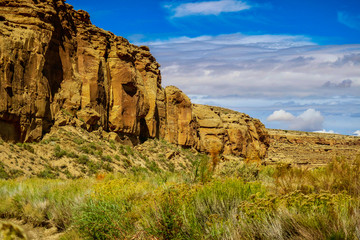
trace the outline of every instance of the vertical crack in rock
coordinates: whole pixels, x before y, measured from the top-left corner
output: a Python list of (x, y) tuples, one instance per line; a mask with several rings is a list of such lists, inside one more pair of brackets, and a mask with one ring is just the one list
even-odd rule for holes
[(62, 62), (60, 56), (59, 50), (60, 46), (59, 42), (55, 37), (54, 39), (54, 34), (53, 37), (50, 41), (49, 46), (45, 55), (45, 62), (43, 70), (43, 74), (46, 79), (48, 80), (50, 88), (51, 94), (51, 99), (53, 99), (55, 95), (59, 90), (62, 82), (63, 80), (63, 69)]

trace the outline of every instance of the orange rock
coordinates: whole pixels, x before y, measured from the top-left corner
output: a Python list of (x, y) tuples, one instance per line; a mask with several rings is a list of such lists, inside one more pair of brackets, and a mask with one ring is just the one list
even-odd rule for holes
[(76, 11), (62, 0), (55, 1), (11, 0), (2, 0), (0, 6), (0, 136), (6, 140), (17, 141), (37, 141), (54, 126), (70, 124), (85, 128), (89, 131), (101, 130), (107, 132), (113, 132), (120, 138), (135, 144), (150, 138), (161, 137), (172, 143), (214, 154), (221, 153), (264, 158), (268, 144), (268, 137), (263, 125), (257, 120), (233, 111), (229, 114), (214, 107), (192, 105), (190, 100), (185, 94), (175, 87), (162, 88), (159, 65), (146, 46), (137, 46), (130, 44), (127, 40), (92, 25), (89, 14), (83, 10)]

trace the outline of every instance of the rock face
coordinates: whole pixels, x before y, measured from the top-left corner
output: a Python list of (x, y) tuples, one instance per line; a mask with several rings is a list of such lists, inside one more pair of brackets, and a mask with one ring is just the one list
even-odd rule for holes
[(132, 45), (125, 39), (91, 25), (89, 13), (81, 10), (76, 11), (62, 0), (1, 0), (0, 5), (0, 136), (4, 139), (14, 141), (37, 141), (54, 126), (71, 124), (83, 127), (89, 131), (100, 130), (117, 133), (120, 138), (129, 140), (134, 143), (150, 138), (162, 137), (173, 143), (206, 151), (213, 148), (220, 152), (246, 156), (254, 152), (261, 158), (265, 157), (268, 141), (264, 126), (258, 121), (241, 114), (221, 114), (211, 108), (203, 106), (193, 107), (188, 97), (175, 87), (162, 88), (159, 65), (149, 51), (149, 47)]
[(232, 155), (241, 156), (250, 160), (258, 160), (264, 158), (266, 155), (267, 149), (269, 146), (269, 139), (268, 134), (263, 124), (258, 120), (252, 118), (245, 114), (222, 108), (202, 105), (193, 105), (193, 115), (197, 124), (197, 134), (199, 137), (199, 150), (215, 154), (222, 153), (225, 155)]

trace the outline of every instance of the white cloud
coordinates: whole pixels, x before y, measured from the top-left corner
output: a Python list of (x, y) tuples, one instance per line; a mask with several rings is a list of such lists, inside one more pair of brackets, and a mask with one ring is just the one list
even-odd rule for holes
[(293, 121), (291, 122), (290, 127), (292, 129), (296, 130), (311, 131), (315, 131), (321, 129), (322, 129), (324, 118), (321, 114), (320, 111), (317, 111), (313, 109), (308, 109), (300, 115)]
[(207, 1), (191, 3), (184, 3), (176, 6), (169, 4), (164, 6), (174, 12), (173, 13), (173, 17), (183, 17), (191, 15), (218, 15), (222, 13), (231, 12), (237, 12), (252, 8), (248, 4), (242, 1), (236, 0), (222, 0), (218, 1)]
[(355, 16), (347, 12), (338, 12), (338, 21), (343, 24), (350, 28), (358, 30), (360, 30), (360, 15)]
[(295, 119), (295, 116), (290, 113), (285, 111), (282, 108), (281, 110), (275, 111), (267, 118), (267, 121), (291, 121)]
[[(187, 94), (222, 96), (227, 95), (238, 95), (244, 97), (266, 97), (271, 98), (290, 97), (304, 97), (313, 96), (326, 97), (339, 95), (354, 96), (360, 96), (360, 44), (332, 46), (318, 46), (305, 36), (277, 35), (246, 35), (238, 33), (216, 36), (183, 37), (144, 43), (138, 43), (149, 45), (153, 54), (162, 66), (163, 85), (175, 85), (181, 88)], [(344, 80), (351, 80), (351, 85), (346, 82), (340, 82)], [(330, 87), (323, 87), (327, 81)]]
[(313, 131), (316, 133), (320, 133), (335, 134), (339, 134), (337, 133), (336, 133), (332, 130), (327, 131), (327, 130), (324, 129), (319, 131)]
[(308, 109), (312, 108), (321, 112), (321, 114), (324, 118), (323, 126), (315, 130), (331, 129), (336, 133), (351, 135), (354, 133), (354, 129), (358, 129), (359, 123), (359, 118), (360, 98), (347, 96), (343, 97), (336, 96), (330, 97), (322, 97), (294, 98), (266, 98), (260, 95), (254, 98), (246, 97), (242, 97), (238, 95), (220, 96), (212, 96), (210, 91), (208, 95), (188, 95), (193, 103), (217, 106), (231, 109), (249, 114), (252, 117), (260, 119), (264, 123), (267, 128), (276, 129), (289, 129), (290, 125), (290, 121), (268, 121), (268, 117), (280, 109), (283, 109), (290, 113), (296, 117)]
[(310, 108), (305, 111), (298, 116), (296, 117), (290, 113), (283, 110), (275, 111), (266, 119), (269, 121), (278, 121), (287, 122), (289, 125), (289, 129), (295, 130), (306, 131), (316, 131), (322, 128), (324, 120), (324, 118), (321, 114), (320, 112)]
[[(193, 102), (211, 105), (219, 105), (247, 113), (262, 120), (269, 128), (281, 128), (285, 125), (291, 126), (289, 122), (266, 121), (267, 117), (276, 110), (285, 109), (293, 114), (304, 111), (310, 108), (315, 108), (325, 116), (324, 125), (328, 129), (344, 134), (351, 134), (358, 126), (358, 118), (349, 115), (357, 113), (360, 106), (360, 44), (321, 46), (317, 45), (305, 36), (279, 35), (246, 35), (239, 33), (214, 36), (182, 37), (150, 42), (136, 43), (150, 46), (151, 51), (161, 65), (163, 86), (176, 85), (187, 94), (194, 96), (208, 96), (203, 98), (192, 98)], [(315, 129), (308, 129), (309, 131), (322, 130), (324, 126), (319, 126)]]
[(360, 136), (360, 130), (356, 130), (353, 134), (357, 136)]

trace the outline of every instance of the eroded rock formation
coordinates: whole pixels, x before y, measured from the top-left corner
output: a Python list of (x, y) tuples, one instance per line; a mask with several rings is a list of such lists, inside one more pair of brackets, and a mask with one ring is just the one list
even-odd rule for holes
[(120, 138), (126, 138), (134, 143), (150, 138), (161, 137), (173, 143), (206, 151), (213, 149), (220, 152), (245, 156), (255, 155), (261, 158), (265, 156), (268, 145), (268, 137), (263, 125), (258, 121), (239, 113), (225, 114), (204, 106), (193, 107), (188, 97), (175, 87), (162, 88), (159, 65), (151, 54), (148, 47), (132, 45), (125, 39), (91, 25), (89, 13), (81, 10), (76, 11), (62, 0), (1, 0), (0, 5), (0, 134), (3, 139), (15, 141), (37, 141), (55, 125), (73, 124), (85, 128), (89, 131), (100, 130), (117, 133)]
[(262, 159), (266, 154), (267, 149), (269, 145), (269, 141), (268, 134), (262, 123), (258, 120), (254, 119), (243, 113), (217, 107), (200, 105), (193, 105), (193, 115), (198, 125), (197, 130), (199, 137), (199, 150), (216, 154), (221, 153), (228, 155), (242, 156), (250, 160), (255, 160)]

